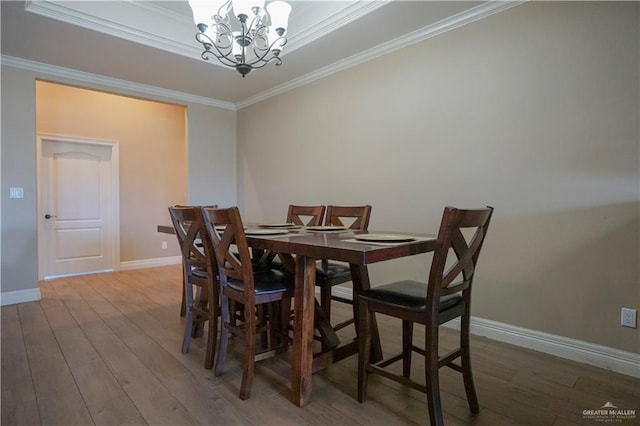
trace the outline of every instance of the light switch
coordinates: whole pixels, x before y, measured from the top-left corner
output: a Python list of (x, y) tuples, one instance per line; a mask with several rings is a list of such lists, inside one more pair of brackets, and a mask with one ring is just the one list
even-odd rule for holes
[(24, 188), (18, 187), (11, 187), (10, 190), (10, 198), (16, 199), (19, 198), (24, 198)]

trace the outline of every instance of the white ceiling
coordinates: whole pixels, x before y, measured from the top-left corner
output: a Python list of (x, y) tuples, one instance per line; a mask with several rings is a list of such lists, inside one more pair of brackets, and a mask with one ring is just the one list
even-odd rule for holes
[(58, 72), (67, 72), (56, 67), (78, 71), (84, 77), (91, 75), (119, 85), (132, 84), (151, 90), (156, 89), (179, 94), (211, 104), (232, 108), (240, 107), (422, 40), (514, 6), (521, 2), (447, 1), (326, 1), (291, 0), (292, 10), (289, 21), (288, 42), (282, 55), (283, 64), (278, 67), (272, 64), (250, 73), (244, 79), (234, 69), (201, 59), (199, 45), (195, 40), (196, 31), (187, 1), (6, 1), (1, 2), (2, 61), (21, 65), (46, 64)]

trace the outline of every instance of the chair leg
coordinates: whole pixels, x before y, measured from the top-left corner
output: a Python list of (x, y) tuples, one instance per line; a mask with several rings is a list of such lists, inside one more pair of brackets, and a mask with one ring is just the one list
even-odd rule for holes
[(217, 304), (219, 299), (214, 291), (212, 296), (209, 297), (209, 303), (208, 310), (209, 314), (208, 325), (208, 334), (205, 361), (205, 369), (212, 369), (214, 362), (214, 355), (217, 344), (218, 324), (218, 308)]
[[(267, 324), (270, 320), (269, 316), (270, 316), (271, 312), (268, 305), (260, 305), (256, 307), (258, 321), (257, 319), (257, 324), (263, 325)], [(260, 337), (261, 345), (260, 347), (264, 349), (268, 348), (270, 344), (269, 339), (269, 333), (261, 333), (259, 337)]]
[(470, 315), (467, 313), (461, 317), (460, 344), (462, 350), (461, 361), (462, 372), (466, 395), (471, 412), (475, 414), (479, 413), (479, 405), (473, 379), (470, 355), (470, 341), (469, 337), (470, 329)]
[(221, 311), (221, 328), (219, 346), (215, 360), (214, 375), (218, 376), (222, 375), (229, 339), (229, 329), (228, 329), (230, 321), (229, 305), (230, 303), (228, 297), (222, 294), (220, 307)]
[(331, 320), (331, 286), (321, 286), (320, 295), (320, 304), (327, 318)]
[[(331, 286), (321, 286), (320, 291), (320, 305), (323, 312), (330, 325), (331, 317)], [(331, 348), (323, 341), (321, 347), (323, 352)]]
[(359, 344), (358, 365), (358, 378), (357, 397), (358, 401), (362, 403), (366, 401), (367, 395), (368, 376), (367, 367), (370, 361), (371, 349), (370, 317), (374, 314), (368, 311), (367, 302), (361, 301), (353, 301), (358, 304), (358, 340)]
[[(192, 292), (191, 304), (188, 304), (187, 309), (188, 311), (192, 305), (200, 310), (204, 310), (208, 309), (207, 300), (206, 290), (199, 286), (196, 289), (195, 296)], [(202, 318), (199, 314), (194, 318), (191, 337), (199, 337), (203, 335), (204, 325)]]
[(182, 352), (183, 354), (188, 353), (190, 344), (191, 337), (194, 332), (194, 323), (193, 312), (191, 308), (193, 305), (193, 289), (191, 283), (186, 283), (185, 288), (184, 296), (186, 309), (185, 314), (186, 319), (184, 337), (183, 336)]
[(283, 306), (284, 300), (282, 301), (274, 302), (270, 308), (272, 312), (270, 324), (270, 332), (271, 346), (278, 349), (284, 347), (286, 344), (286, 338), (285, 340), (286, 326), (284, 321)]
[(267, 324), (266, 333), (267, 349), (270, 350), (277, 345), (276, 340), (275, 327), (279, 321), (273, 316), (276, 315), (276, 306), (277, 302), (267, 304), (266, 308), (267, 312)]
[(182, 292), (182, 296), (180, 312), (180, 317), (184, 317), (186, 314), (186, 302), (185, 298), (186, 284), (187, 283), (186, 276), (185, 267), (183, 263), (183, 273)]
[(185, 317), (186, 313), (186, 309), (185, 290), (186, 284), (183, 278), (182, 295), (181, 305), (180, 312), (180, 317)]
[(353, 323), (356, 335), (358, 338), (359, 322), (359, 305), (357, 302), (357, 294), (354, 290), (352, 293), (352, 301), (351, 305), (352, 315), (351, 319), (345, 321), (341, 324), (345, 324), (345, 327), (351, 323)]
[(291, 299), (287, 298), (282, 301), (280, 307), (280, 319), (279, 330), (281, 334), (280, 339), (280, 345), (284, 346), (288, 343), (289, 329), (289, 325), (291, 321)]
[(228, 301), (231, 315), (230, 319), (230, 323), (233, 327), (237, 326), (237, 320), (238, 304), (234, 301)]
[(438, 325), (434, 326), (426, 326), (425, 346), (426, 350), (425, 363), (426, 389), (427, 393), (427, 403), (429, 412), (430, 422), (431, 426), (441, 426), (444, 424), (442, 412), (439, 388), (438, 355)]
[(402, 330), (403, 352), (403, 375), (405, 378), (409, 378), (411, 369), (412, 349), (413, 325), (413, 321), (402, 320)]
[(256, 336), (256, 321), (255, 312), (251, 312), (247, 309), (245, 309), (245, 347), (245, 354), (243, 374), (239, 396), (241, 400), (245, 400), (249, 398), (254, 377), (255, 357), (256, 350), (255, 346)]

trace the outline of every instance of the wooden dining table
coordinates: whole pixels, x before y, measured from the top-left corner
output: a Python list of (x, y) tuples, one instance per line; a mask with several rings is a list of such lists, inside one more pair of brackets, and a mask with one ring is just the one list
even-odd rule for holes
[[(316, 308), (315, 295), (316, 260), (327, 259), (349, 263), (352, 275), (354, 297), (360, 291), (370, 287), (370, 283), (367, 265), (384, 261), (433, 251), (435, 244), (435, 235), (423, 234), (412, 234), (413, 240), (401, 242), (366, 242), (355, 240), (356, 235), (367, 234), (402, 235), (397, 232), (361, 231), (325, 232), (310, 232), (303, 229), (282, 235), (246, 235), (250, 248), (271, 251), (294, 257), (294, 271), (295, 275), (293, 337), (292, 354), (291, 395), (292, 403), (302, 407), (311, 400), (312, 390), (312, 374), (314, 370), (314, 312)], [(335, 348), (329, 358), (325, 357), (323, 362), (332, 362), (357, 352), (357, 339), (347, 345)], [(381, 352), (375, 323), (373, 328), (374, 338), (373, 357), (381, 358)], [(357, 303), (354, 308), (357, 312)]]

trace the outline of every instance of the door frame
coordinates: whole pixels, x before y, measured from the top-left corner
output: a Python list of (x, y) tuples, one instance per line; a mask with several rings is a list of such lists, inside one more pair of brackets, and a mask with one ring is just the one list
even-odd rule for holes
[(36, 140), (36, 167), (37, 175), (36, 179), (37, 209), (37, 216), (38, 274), (38, 280), (44, 280), (44, 274), (45, 244), (43, 243), (44, 235), (44, 224), (42, 220), (44, 213), (43, 206), (41, 182), (42, 177), (43, 145), (46, 141), (83, 145), (109, 147), (111, 152), (111, 178), (112, 194), (110, 214), (111, 214), (112, 227), (111, 236), (113, 242), (112, 247), (112, 269), (116, 271), (120, 270), (120, 237), (119, 192), (119, 145), (118, 141), (110, 140), (103, 140), (92, 138), (83, 138), (62, 135), (38, 133)]

